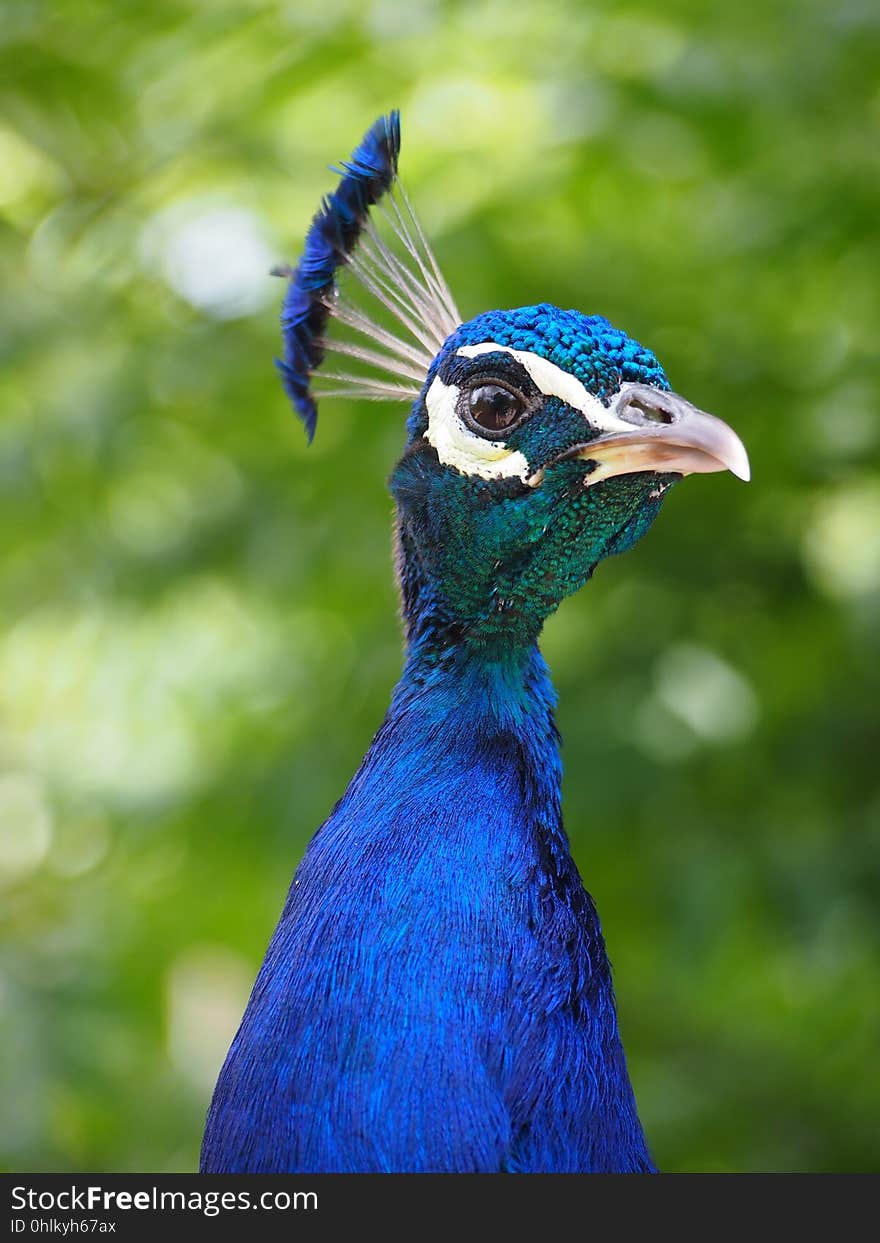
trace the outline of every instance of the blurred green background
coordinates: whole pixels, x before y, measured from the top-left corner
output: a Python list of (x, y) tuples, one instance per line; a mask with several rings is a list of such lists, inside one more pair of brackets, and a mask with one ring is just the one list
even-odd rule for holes
[(248, 2), (4, 2), (0, 36), (0, 250), (4, 262), (0, 452), (0, 822), (2, 1162), (11, 1169), (192, 1170), (209, 1093), (305, 842), (346, 786), (380, 720), (401, 662), (385, 480), (403, 443), (403, 409), (328, 401), (310, 450), (273, 371), (281, 283), (266, 276), (273, 262), (293, 259), (333, 162), (345, 156), (377, 113), (403, 109), (403, 174), (464, 313), (545, 300), (602, 314), (657, 351), (678, 391), (732, 422), (750, 448), (755, 482), (700, 476), (675, 489), (647, 540), (610, 564), (547, 625), (545, 649), (561, 693), (567, 827), (609, 940), (635, 1088), (656, 1159), (664, 1170), (867, 1170), (878, 1166), (880, 971), (878, 967), (880, 496), (877, 341), (880, 330), (880, 11), (872, 0), (636, 3)]

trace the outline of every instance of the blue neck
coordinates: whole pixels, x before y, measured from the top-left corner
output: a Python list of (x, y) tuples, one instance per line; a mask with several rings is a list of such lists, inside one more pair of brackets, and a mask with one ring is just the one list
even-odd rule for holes
[(553, 718), (555, 695), (536, 643), (489, 649), (458, 631), (433, 594), (403, 574), (408, 647), (405, 668), (385, 720), (343, 798), (308, 846), (215, 1095), (202, 1154), (205, 1171), (622, 1172), (653, 1169), (639, 1124), (618, 1031), (609, 966), (597, 914), (571, 857), (561, 819), (559, 742)]
[(389, 714), (393, 719), (398, 713), (422, 712), (432, 728), (455, 734), (455, 750), (479, 746), (494, 737), (507, 736), (521, 747), (532, 774), (547, 795), (555, 794), (557, 807), (561, 777), (558, 736), (554, 721), (556, 696), (546, 665), (536, 643), (506, 651), (485, 651), (461, 644), (440, 651), (431, 643), (409, 644), (402, 676), (394, 691)]
[[(411, 577), (403, 611), (408, 643), (405, 664), (386, 719), (345, 799), (387, 801), (390, 789), (406, 790), (406, 807), (389, 818), (418, 836), (435, 878), (435, 909), (449, 920), (472, 918), (473, 907), (500, 900), (501, 905), (486, 921), (498, 920), (497, 939), (489, 954), (503, 955), (516, 945), (517, 969), (503, 987), (512, 1014), (525, 996), (532, 1011), (513, 1020), (510, 1040), (521, 1044), (514, 1057), (513, 1122), (521, 1126), (507, 1169), (652, 1170), (632, 1091), (618, 1029), (611, 973), (597, 912), (572, 858), (561, 817), (561, 762), (554, 713), (557, 697), (537, 643), (487, 648), (457, 630), (434, 590), (421, 581), (414, 592)], [(559, 1148), (559, 1126), (573, 1129), (563, 1149)], [(398, 850), (392, 848), (384, 863), (393, 868)]]

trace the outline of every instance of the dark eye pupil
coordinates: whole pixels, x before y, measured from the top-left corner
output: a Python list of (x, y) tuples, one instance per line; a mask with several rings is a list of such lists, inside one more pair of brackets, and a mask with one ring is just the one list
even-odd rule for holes
[(521, 412), (521, 403), (517, 395), (500, 386), (487, 384), (476, 387), (469, 392), (468, 399), (468, 410), (473, 421), (486, 430), (495, 432), (505, 430), (515, 423)]

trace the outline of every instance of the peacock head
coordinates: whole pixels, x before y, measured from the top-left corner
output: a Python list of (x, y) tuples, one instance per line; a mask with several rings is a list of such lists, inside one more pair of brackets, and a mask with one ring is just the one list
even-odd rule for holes
[[(337, 384), (323, 395), (348, 394), (376, 400), (412, 399), (406, 449), (390, 480), (397, 506), (403, 607), (411, 628), (429, 605), (434, 635), (440, 618), (444, 632), (475, 646), (529, 643), (562, 599), (583, 585), (601, 559), (628, 549), (652, 524), (668, 487), (687, 474), (726, 470), (748, 480), (749, 466), (744, 446), (729, 426), (673, 393), (656, 356), (602, 318), (545, 304), (487, 312), (464, 323), (397, 178), (399, 119), (395, 112), (378, 120), (341, 171), (342, 180), (314, 218), (299, 267), (283, 271), (291, 279), (283, 312), (285, 359), (279, 362), (286, 388), (311, 438), (318, 413), (310, 378), (332, 349), (379, 373), (322, 372)], [(349, 302), (337, 286), (337, 272), (347, 267), (396, 324), (394, 329)], [(386, 193), (391, 206), (387, 241), (369, 218), (370, 209)], [(331, 318), (349, 329), (348, 340), (326, 334)]]

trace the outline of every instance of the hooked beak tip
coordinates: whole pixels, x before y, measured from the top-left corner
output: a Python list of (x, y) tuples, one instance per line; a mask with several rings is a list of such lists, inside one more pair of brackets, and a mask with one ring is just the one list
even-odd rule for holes
[[(728, 470), (742, 481), (749, 482), (751, 475), (748, 454), (739, 436), (725, 422), (695, 407), (675, 393), (635, 384), (623, 385), (613, 412), (619, 419), (619, 428), (584, 448), (584, 454), (598, 459), (596, 478), (638, 470), (650, 469), (682, 474), (709, 473)], [(660, 419), (647, 417), (653, 414), (660, 414)]]
[(731, 455), (731, 460), (727, 462), (727, 467), (731, 473), (744, 482), (750, 482), (751, 478), (751, 471), (749, 459), (746, 450), (740, 441), (737, 448)]

